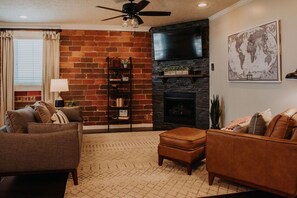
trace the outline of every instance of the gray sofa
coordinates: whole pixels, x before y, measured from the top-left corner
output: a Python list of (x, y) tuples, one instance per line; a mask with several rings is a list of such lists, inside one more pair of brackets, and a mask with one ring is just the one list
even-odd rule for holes
[[(78, 164), (79, 166), (82, 138), (82, 116), (79, 108), (62, 108), (60, 109), (68, 118), (70, 122), (66, 124), (54, 124), (49, 121), (42, 123), (38, 122), (36, 118), (36, 107), (34, 106), (18, 110), (7, 112), (5, 121), (6, 126), (1, 127), (0, 138), (0, 177), (13, 175), (33, 173), (64, 172), (71, 172), (75, 186), (78, 184), (77, 171)], [(54, 112), (54, 108), (50, 110)]]

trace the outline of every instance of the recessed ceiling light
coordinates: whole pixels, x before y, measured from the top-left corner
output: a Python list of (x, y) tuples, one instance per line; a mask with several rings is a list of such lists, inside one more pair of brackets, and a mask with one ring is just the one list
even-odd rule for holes
[(19, 16), (19, 18), (23, 19), (27, 19), (28, 17), (24, 15), (20, 15), (22, 16)]
[(199, 3), (198, 2), (198, 7), (202, 8), (207, 6), (207, 3), (203, 2)]

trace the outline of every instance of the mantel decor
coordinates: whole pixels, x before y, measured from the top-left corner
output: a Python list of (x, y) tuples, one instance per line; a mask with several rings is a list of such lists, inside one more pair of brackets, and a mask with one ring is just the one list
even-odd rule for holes
[(280, 47), (279, 22), (278, 20), (244, 31), (228, 36), (228, 82), (281, 82), (281, 70)]

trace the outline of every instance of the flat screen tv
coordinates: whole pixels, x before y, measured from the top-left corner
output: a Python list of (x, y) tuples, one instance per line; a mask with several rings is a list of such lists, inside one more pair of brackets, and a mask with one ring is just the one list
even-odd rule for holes
[(153, 42), (154, 60), (157, 61), (182, 60), (197, 59), (203, 57), (202, 46), (202, 40), (201, 31), (199, 27), (193, 27), (189, 28), (185, 28), (159, 32), (153, 32)]

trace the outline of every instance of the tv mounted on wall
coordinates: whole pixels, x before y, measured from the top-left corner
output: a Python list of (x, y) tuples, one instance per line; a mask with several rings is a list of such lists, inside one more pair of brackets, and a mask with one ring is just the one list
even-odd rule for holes
[(203, 56), (201, 31), (199, 27), (192, 27), (188, 28), (177, 29), (164, 31), (153, 32), (153, 42), (154, 60), (157, 61), (181, 60), (185, 60), (202, 58)]

